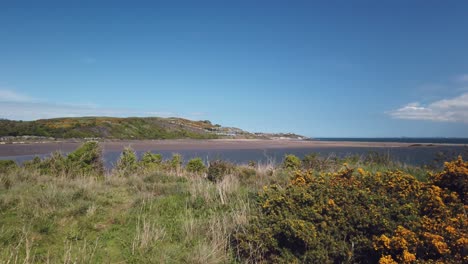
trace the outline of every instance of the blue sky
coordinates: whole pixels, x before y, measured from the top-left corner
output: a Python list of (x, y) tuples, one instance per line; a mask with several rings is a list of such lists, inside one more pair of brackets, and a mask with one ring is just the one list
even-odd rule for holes
[(63, 116), (104, 115), (109, 116), (178, 116), (193, 119), (208, 119), (226, 126), (235, 126), (251, 131), (280, 132), (294, 132), (314, 137), (332, 137), (445, 136), (468, 137), (468, 1), (273, 1), (121, 1), (76, 1), (72, 5), (66, 1), (0, 1), (0, 117), (27, 120)]

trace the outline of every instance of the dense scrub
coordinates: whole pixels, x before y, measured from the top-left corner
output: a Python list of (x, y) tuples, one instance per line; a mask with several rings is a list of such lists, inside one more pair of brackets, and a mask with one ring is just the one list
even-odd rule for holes
[(51, 156), (43, 160), (36, 158), (30, 161), (24, 162), (24, 168), (34, 171), (36, 170), (42, 174), (55, 175), (55, 176), (66, 175), (69, 177), (90, 176), (101, 177), (104, 173), (104, 166), (102, 158), (102, 152), (98, 143), (93, 141), (85, 143), (77, 149), (66, 156), (65, 156), (58, 152), (53, 153)]
[(111, 262), (142, 263), (411, 263), (462, 263), (467, 261), (466, 193), (468, 174), (468, 163), (460, 159), (446, 163), (442, 171), (430, 172), (423, 169), (395, 164), (381, 156), (350, 157), (343, 159), (310, 155), (301, 160), (293, 155), (286, 156), (282, 164), (261, 164), (237, 165), (218, 160), (206, 164), (200, 159), (193, 159), (184, 164), (182, 156), (176, 154), (165, 160), (161, 155), (147, 152), (139, 159), (132, 149), (125, 149), (114, 169), (108, 172), (103, 169), (100, 146), (95, 142), (88, 142), (67, 156), (57, 153), (43, 160), (36, 158), (21, 166), (9, 161), (0, 161), (0, 263), (107, 263)]
[(443, 171), (434, 175), (428, 183), (420, 182), (412, 176), (401, 171), (369, 172), (361, 168), (354, 169), (345, 164), (341, 171), (334, 173), (322, 173), (314, 171), (296, 171), (286, 186), (272, 185), (266, 186), (259, 196), (259, 211), (245, 228), (236, 233), (234, 241), (240, 259), (252, 262), (295, 263), (403, 263), (439, 261), (446, 263), (461, 263), (467, 261), (468, 237), (465, 195), (468, 178), (468, 163), (460, 159), (446, 163)]
[(188, 172), (195, 173), (199, 174), (205, 172), (206, 168), (202, 159), (200, 158), (196, 158), (189, 160), (189, 161), (186, 166), (187, 173)]

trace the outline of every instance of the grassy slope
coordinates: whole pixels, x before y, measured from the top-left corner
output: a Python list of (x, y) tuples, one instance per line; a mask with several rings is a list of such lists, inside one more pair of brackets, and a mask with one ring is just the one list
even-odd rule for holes
[[(89, 179), (71, 179), (24, 174), (22, 180), (18, 180), (10, 190), (0, 189), (0, 260), (7, 261), (17, 258), (29, 263), (43, 262), (114, 263), (124, 261), (128, 263), (182, 263), (222, 263), (233, 259), (227, 251), (229, 234), (234, 226), (246, 220), (248, 208), (247, 189), (239, 186), (238, 182), (224, 182), (216, 185), (204, 180), (154, 173), (126, 178), (109, 178), (102, 182)], [(225, 204), (220, 201), (220, 193), (224, 195)]]
[[(41, 136), (59, 138), (91, 138), (96, 137), (114, 139), (165, 139), (188, 138), (200, 139), (215, 138), (220, 137), (211, 131), (216, 130), (223, 131), (227, 128), (221, 128), (212, 124), (208, 121), (195, 121), (178, 118), (159, 118), (155, 117), (141, 118), (124, 118), (102, 117), (81, 117), (79, 118), (66, 118), (46, 119), (34, 121), (20, 121), (0, 120), (0, 136), (21, 136), (25, 135), (34, 136)], [(246, 133), (240, 136), (251, 137), (254, 135)]]
[[(237, 263), (235, 257), (237, 248), (232, 248), (233, 234), (238, 230), (245, 230), (247, 224), (259, 216), (259, 192), (266, 186), (273, 184), (280, 189), (286, 188), (294, 171), (286, 168), (287, 162), (280, 166), (273, 164), (245, 166), (237, 166), (219, 182), (214, 183), (201, 176), (187, 172), (187, 167), (170, 168), (167, 160), (155, 167), (139, 167), (126, 176), (116, 171), (106, 175), (81, 177), (76, 174), (39, 174), (38, 170), (22, 167), (0, 166), (0, 263), (211, 263)], [(366, 173), (373, 173), (399, 170), (414, 175), (421, 181), (427, 181), (427, 170), (389, 162), (374, 156), (369, 160), (350, 156), (344, 160), (320, 159), (312, 155), (303, 160), (303, 169), (313, 169), (316, 173), (335, 172), (342, 170), (345, 162), (354, 168), (363, 168)], [(372, 179), (367, 176), (362, 179)]]
[[(234, 253), (230, 246), (230, 236), (235, 229), (247, 223), (256, 202), (256, 194), (263, 186), (274, 183), (284, 186), (288, 180), (289, 173), (271, 164), (258, 166), (254, 169), (245, 167), (238, 167), (232, 176), (226, 176), (221, 182), (213, 183), (201, 177), (182, 171), (177, 173), (157, 170), (139, 171), (127, 177), (118, 177), (116, 173), (99, 180), (91, 177), (81, 178), (71, 178), (65, 175), (57, 176), (40, 175), (36, 172), (21, 168), (4, 175), (0, 187), (0, 260), (13, 262), (17, 259), (25, 263), (61, 262), (70, 263), (235, 263)], [(389, 168), (374, 165), (370, 170), (385, 170)], [(334, 164), (329, 170), (336, 170), (342, 164)]]

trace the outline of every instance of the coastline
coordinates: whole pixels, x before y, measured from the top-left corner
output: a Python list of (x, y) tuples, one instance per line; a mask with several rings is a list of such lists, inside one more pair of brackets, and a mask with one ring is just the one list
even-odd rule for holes
[[(212, 139), (204, 140), (181, 139), (177, 140), (127, 140), (105, 141), (100, 142), (104, 152), (122, 151), (126, 147), (131, 147), (136, 151), (155, 151), (159, 150), (164, 151), (199, 150), (229, 150), (252, 149), (276, 149), (299, 148), (327, 148), (350, 147), (385, 148), (404, 148), (409, 147), (426, 148), (440, 146), (466, 146), (462, 144), (428, 143), (413, 143), (391, 142), (366, 142), (344, 141), (321, 141), (289, 140), (238, 139)], [(59, 142), (45, 142), (0, 144), (0, 157), (30, 155), (36, 155), (47, 154), (55, 151), (68, 152), (75, 150), (83, 142), (63, 141)]]

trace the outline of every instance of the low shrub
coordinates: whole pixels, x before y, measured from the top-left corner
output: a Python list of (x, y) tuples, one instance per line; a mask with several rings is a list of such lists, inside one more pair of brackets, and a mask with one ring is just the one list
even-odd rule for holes
[(12, 186), (14, 181), (13, 181), (11, 176), (11, 172), (19, 168), (15, 161), (11, 160), (0, 160), (0, 185), (1, 185), (6, 189), (10, 189)]
[(130, 147), (126, 147), (123, 151), (116, 165), (116, 169), (121, 175), (126, 176), (127, 176), (132, 173), (135, 173), (138, 167), (136, 153)]
[(302, 165), (304, 168), (304, 169), (308, 170), (312, 169), (313, 170), (323, 170), (323, 161), (316, 152), (312, 154), (309, 154), (304, 157), (302, 161)]
[[(7, 190), (11, 188), (13, 186), (13, 182), (10, 176), (8, 175), (0, 175), (0, 183), (3, 187), (3, 188)], [(1, 209), (1, 205), (0, 207)]]
[(430, 177), (430, 179), (434, 185), (444, 188), (450, 191), (458, 194), (462, 201), (466, 204), (468, 203), (468, 196), (467, 198), (468, 190), (468, 181), (467, 177), (468, 173), (468, 161), (464, 161), (460, 155), (458, 159), (451, 162), (445, 162), (443, 171), (434, 175)]
[(186, 166), (186, 169), (188, 172), (200, 174), (206, 171), (206, 167), (204, 164), (203, 160), (200, 158), (194, 158), (190, 160), (189, 160)]
[(171, 160), (169, 162), (170, 167), (173, 171), (178, 172), (179, 172), (182, 166), (183, 162), (182, 156), (181, 155), (176, 153), (177, 154), (173, 154)]
[[(50, 157), (46, 158), (39, 163), (38, 168), (40, 173), (44, 175), (63, 176), (68, 176), (67, 173), (69, 170), (69, 162), (68, 162), (66, 157), (64, 156), (59, 152), (54, 152)], [(69, 176), (73, 177), (76, 175), (71, 175)]]
[(254, 184), (257, 175), (257, 171), (251, 167), (237, 167), (236, 170), (236, 175), (239, 179), (239, 180), (242, 184), (246, 184), (246, 185), (250, 184)]
[[(250, 223), (233, 234), (233, 245), (240, 261), (278, 263), (378, 263), (407, 263), (415, 261), (426, 262), (463, 263), (466, 259), (466, 252), (468, 248), (468, 235), (466, 229), (467, 217), (465, 211), (466, 204), (462, 202), (454, 185), (443, 189), (430, 183), (420, 182), (412, 176), (399, 171), (377, 172), (369, 172), (359, 168), (355, 169), (346, 167), (337, 173), (314, 173), (310, 171), (296, 171), (287, 186), (272, 185), (265, 187), (258, 197), (258, 213), (252, 217)], [(436, 179), (447, 177), (447, 173), (461, 182), (456, 186), (464, 186), (468, 180), (468, 171), (464, 169), (466, 164), (459, 160), (447, 164), (444, 171)]]
[(140, 167), (147, 169), (153, 169), (161, 167), (162, 163), (162, 155), (160, 154), (154, 154), (148, 151), (144, 153), (140, 162)]
[(221, 181), (224, 177), (226, 175), (232, 172), (234, 165), (228, 162), (220, 160), (216, 160), (209, 163), (209, 165), (207, 175), (207, 179), (213, 182), (217, 182)]
[(23, 162), (23, 167), (30, 170), (37, 170), (39, 167), (41, 163), (41, 159), (37, 156), (36, 156), (31, 160), (30, 160)]
[(6, 173), (17, 168), (18, 168), (18, 166), (15, 161), (11, 160), (0, 160), (0, 173)]
[(162, 155), (160, 154), (155, 154), (148, 151), (144, 153), (142, 157), (141, 162), (145, 164), (161, 164), (162, 162)]
[(80, 146), (79, 148), (67, 155), (68, 174), (73, 174), (84, 175), (82, 174), (91, 175), (104, 175), (104, 165), (102, 157), (102, 151), (100, 146), (98, 142), (94, 141), (89, 141)]
[(289, 154), (284, 157), (282, 165), (283, 168), (288, 169), (295, 170), (300, 168), (302, 164), (301, 160), (296, 156), (291, 154)]

